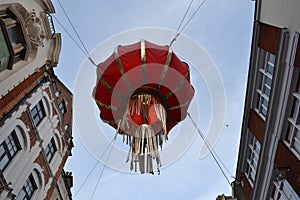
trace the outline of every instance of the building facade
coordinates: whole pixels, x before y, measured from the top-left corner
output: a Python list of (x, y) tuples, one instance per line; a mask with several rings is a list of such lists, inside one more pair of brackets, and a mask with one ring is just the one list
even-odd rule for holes
[(53, 68), (57, 65), (61, 47), (61, 35), (55, 31), (50, 14), (55, 12), (53, 4), (50, 0), (1, 0), (0, 5), (0, 199), (15, 199), (19, 200), (28, 199), (34, 199), (38, 200), (45, 199), (62, 200), (73, 199), (70, 190), (73, 184), (72, 174), (63, 170), (64, 166), (73, 146), (72, 139), (72, 94), (58, 78), (55, 74)]
[(234, 184), (235, 195), (240, 199), (255, 200), (264, 200), (268, 199), (277, 200), (299, 200), (300, 194), (300, 40), (299, 36), (300, 30), (300, 2), (297, 0), (288, 0), (284, 1), (276, 0), (256, 0), (255, 16), (247, 88), (240, 144), (236, 175), (236, 180)]

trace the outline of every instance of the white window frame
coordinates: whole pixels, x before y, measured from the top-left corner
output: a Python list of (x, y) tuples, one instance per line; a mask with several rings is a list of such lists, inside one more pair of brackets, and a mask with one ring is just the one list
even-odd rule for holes
[(258, 64), (257, 77), (256, 92), (256, 99), (257, 99), (255, 107), (256, 112), (265, 120), (265, 119), (267, 115), (269, 100), (271, 91), (273, 72), (274, 73), (275, 64), (276, 56), (264, 50), (259, 48), (259, 55)]
[(287, 125), (287, 129), (285, 139), (284, 141), (286, 144), (299, 159), (300, 159), (300, 73), (299, 71), (298, 76), (297, 83), (295, 91), (291, 94), (290, 99), (290, 100), (292, 107), (290, 113), (288, 113)]
[(259, 160), (259, 156), (261, 145), (259, 142), (253, 135), (249, 130), (248, 133), (248, 134), (250, 138), (250, 141), (248, 145), (248, 153), (246, 161), (246, 166), (245, 173), (252, 187), (254, 183)]
[(299, 197), (292, 187), (286, 179), (282, 180), (284, 181), (277, 181), (279, 182), (274, 181), (274, 189), (273, 196), (269, 199), (272, 200), (298, 200), (300, 199)]

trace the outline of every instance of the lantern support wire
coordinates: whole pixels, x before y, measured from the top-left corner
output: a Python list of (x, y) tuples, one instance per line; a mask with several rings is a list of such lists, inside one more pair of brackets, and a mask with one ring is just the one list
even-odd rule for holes
[[(191, 116), (189, 112), (187, 113), (193, 125), (196, 129), (198, 133), (204, 142), (206, 146), (209, 150), (209, 151), (222, 173), (229, 185), (231, 186), (231, 184), (228, 177), (227, 176), (224, 170), (221, 165), (226, 169), (229, 174), (231, 174), (227, 167), (226, 166), (222, 161), (205, 138), (204, 134), (203, 133), (200, 129), (196, 124), (192, 117)], [(231, 177), (233, 177), (232, 175)]]
[(76, 41), (74, 37), (70, 34), (62, 24), (63, 23), (60, 23), (58, 19), (52, 15), (51, 15), (58, 23), (71, 39), (82, 52), (89, 60), (94, 66), (97, 66), (93, 59), (92, 60), (91, 56), (79, 34), (79, 33), (73, 24), (70, 18), (60, 1), (61, 0), (57, 0), (58, 3), (63, 12), (72, 28), (75, 33), (77, 37), (80, 42), (80, 44)]
[[(113, 147), (113, 145), (111, 145), (111, 148), (109, 152), (105, 162), (102, 169), (97, 181), (97, 182), (94, 188), (92, 195), (90, 199), (91, 200), (94, 198), (95, 193), (102, 178), (103, 174), (104, 171), (107, 166), (108, 158), (109, 160)], [(116, 140), (114, 137), (113, 143), (109, 143), (111, 144), (114, 144)]]
[[(207, 0), (203, 0), (199, 6), (197, 8), (192, 14), (190, 17), (183, 26), (182, 25), (187, 15), (193, 2), (193, 0), (191, 0), (187, 9), (177, 29), (175, 35), (172, 39), (169, 46), (171, 47), (174, 42), (175, 42), (177, 38), (182, 32), (194, 17), (200, 9), (204, 4), (206, 1)], [(182, 29), (181, 27), (182, 26)]]
[[(79, 189), (75, 192), (74, 197), (75, 198), (82, 188), (84, 186), (91, 175), (92, 173), (100, 162), (99, 160), (101, 160), (104, 155), (110, 146), (112, 146), (112, 145), (115, 141), (116, 140), (114, 137), (106, 147), (104, 151), (99, 158), (99, 159), (96, 159), (96, 162), (90, 171), (87, 176), (84, 180), (79, 187)], [(106, 166), (106, 165), (107, 164), (103, 165)]]

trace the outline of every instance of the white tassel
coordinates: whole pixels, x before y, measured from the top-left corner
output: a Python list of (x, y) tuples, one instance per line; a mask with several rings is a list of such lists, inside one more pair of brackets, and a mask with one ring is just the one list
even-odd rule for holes
[(144, 155), (140, 155), (139, 158), (139, 167), (140, 171), (142, 174), (145, 173), (145, 156)]
[[(131, 159), (130, 164), (130, 169), (137, 171), (139, 167), (141, 173), (149, 172), (147, 173), (153, 173), (153, 161), (156, 161), (158, 173), (162, 164), (158, 150), (159, 150), (159, 144), (162, 149), (163, 138), (162, 140), (162, 135), (166, 136), (165, 137), (165, 141), (167, 139), (166, 118), (166, 112), (164, 108), (161, 104), (159, 100), (153, 96), (148, 94), (140, 94), (132, 97), (123, 116), (119, 122), (117, 130), (126, 133), (132, 133), (123, 139), (123, 143), (125, 141), (130, 147), (127, 157), (126, 163)], [(155, 114), (157, 118), (161, 124), (162, 129), (160, 134), (156, 135), (151, 125), (145, 124), (140, 125), (134, 124), (130, 121), (131, 115), (136, 114), (141, 116), (143, 120), (148, 120), (149, 110), (151, 105), (154, 105)]]

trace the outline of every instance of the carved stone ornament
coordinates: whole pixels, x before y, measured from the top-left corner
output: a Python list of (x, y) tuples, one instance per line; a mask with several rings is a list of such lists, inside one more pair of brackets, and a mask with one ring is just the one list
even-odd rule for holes
[(43, 41), (45, 38), (45, 32), (42, 20), (38, 17), (34, 11), (30, 13), (30, 17), (26, 20), (26, 27), (28, 35), (30, 42), (34, 44), (35, 45), (43, 45)]

